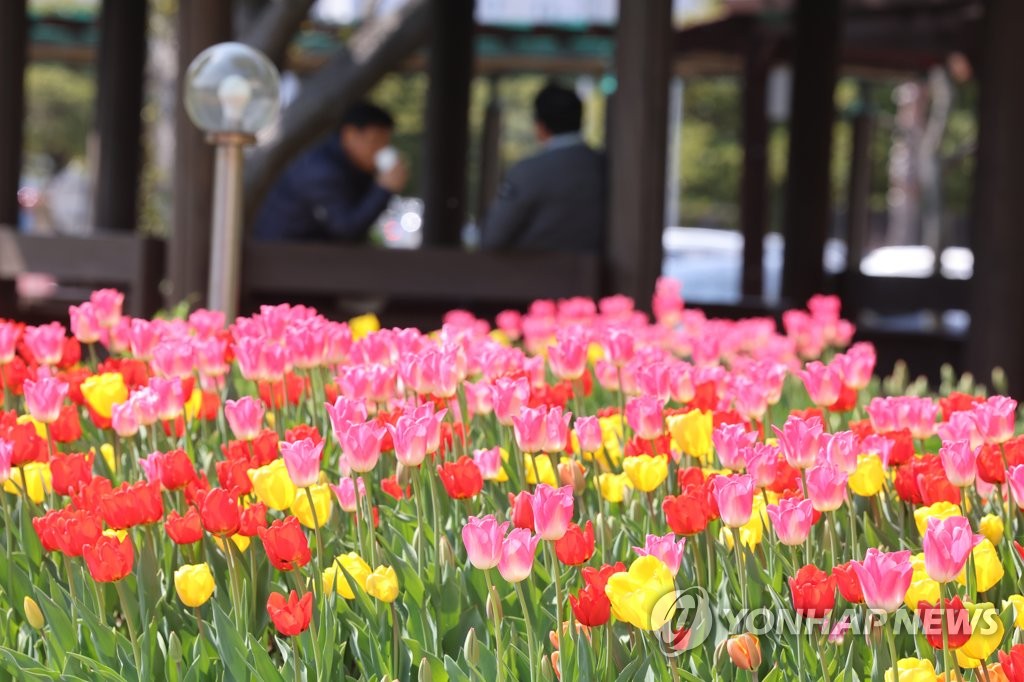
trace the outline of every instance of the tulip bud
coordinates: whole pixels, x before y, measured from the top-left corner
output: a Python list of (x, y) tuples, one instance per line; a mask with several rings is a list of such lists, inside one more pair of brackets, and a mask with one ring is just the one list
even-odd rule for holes
[(554, 671), (548, 657), (544, 656), (541, 660), (541, 679), (551, 679), (555, 676)]
[(168, 657), (174, 664), (178, 665), (182, 663), (183, 659), (182, 646), (179, 638), (175, 632), (171, 631), (168, 642)]
[[(442, 570), (454, 568), (457, 564), (451, 545), (446, 536), (442, 536), (439, 541), (439, 560)], [(434, 532), (438, 532), (436, 528)]]
[(762, 656), (758, 638), (748, 632), (729, 638), (726, 643), (726, 650), (735, 666), (744, 670), (755, 670), (760, 667)]
[(23, 606), (27, 622), (33, 628), (38, 630), (43, 628), (45, 624), (45, 619), (36, 601), (32, 597), (25, 596), (23, 602)]
[(479, 644), (475, 632), (475, 628), (470, 628), (467, 633), (463, 647), (463, 653), (466, 660), (474, 667), (479, 663)]
[(433, 682), (432, 671), (429, 662), (426, 657), (423, 657), (418, 668), (418, 682)]

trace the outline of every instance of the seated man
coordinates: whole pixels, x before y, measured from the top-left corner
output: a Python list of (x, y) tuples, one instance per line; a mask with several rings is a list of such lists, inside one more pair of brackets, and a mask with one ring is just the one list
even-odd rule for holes
[(370, 104), (362, 103), (354, 106), (343, 117), (339, 131), (302, 155), (287, 168), (268, 193), (256, 216), (253, 233), (256, 238), (268, 240), (363, 240), (378, 217), (386, 208), (391, 197), (405, 186), (408, 174), (405, 164), (401, 161), (380, 172), (376, 170), (375, 158), (378, 152), (390, 144), (394, 121), (387, 112)]
[(486, 213), (481, 238), (482, 249), (599, 251), (602, 247), (606, 208), (606, 185), (604, 156), (587, 147), (580, 134), (582, 107), (579, 98), (570, 90), (549, 84), (537, 96), (535, 102), (535, 118), (536, 134), (542, 145), (542, 151), (512, 167)]

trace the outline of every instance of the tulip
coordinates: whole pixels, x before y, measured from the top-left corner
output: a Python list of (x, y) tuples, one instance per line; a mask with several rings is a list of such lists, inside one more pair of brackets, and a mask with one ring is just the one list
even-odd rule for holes
[(312, 602), (313, 594), (309, 591), (299, 599), (294, 589), (287, 598), (282, 593), (272, 592), (268, 598), (267, 607), (268, 614), (280, 634), (287, 636), (297, 636), (308, 628), (312, 619)]
[(531, 574), (534, 561), (536, 548), (541, 538), (532, 534), (528, 528), (514, 528), (504, 539), (501, 548), (501, 555), (498, 565), (499, 572), (504, 579), (511, 583), (516, 583), (526, 579)]
[(895, 612), (903, 602), (913, 576), (913, 568), (910, 562), (910, 551), (904, 551), (886, 553), (874, 548), (868, 548), (864, 561), (854, 561), (852, 566), (859, 580), (866, 605), (872, 609), (876, 609), (889, 613)]
[(407, 416), (401, 416), (394, 425), (386, 424), (394, 445), (396, 458), (404, 467), (416, 467), (420, 465), (426, 456), (427, 442), (430, 425), (430, 418), (418, 419)]
[(925, 601), (931, 603), (937, 603), (941, 594), (941, 584), (929, 577), (925, 569), (924, 552), (913, 555), (910, 560), (912, 568), (912, 576), (910, 585), (904, 598), (904, 603), (909, 610), (914, 610), (920, 602)]
[(979, 526), (979, 532), (994, 545), (998, 545), (1002, 540), (1004, 533), (1004, 524), (1002, 518), (994, 514), (987, 514), (980, 519)]
[(325, 593), (331, 593), (335, 591), (344, 598), (350, 600), (356, 598), (350, 582), (365, 591), (367, 578), (372, 572), (370, 566), (355, 552), (337, 556), (330, 566), (323, 571), (323, 582)]
[(23, 609), (25, 614), (26, 620), (31, 627), (37, 630), (41, 630), (45, 625), (45, 618), (37, 602), (29, 596), (25, 596), (23, 600)]
[(791, 498), (784, 498), (774, 505), (767, 505), (766, 510), (768, 516), (779, 540), (785, 546), (798, 546), (804, 543), (810, 533), (813, 517), (812, 500), (795, 500)]
[(386, 429), (373, 421), (354, 424), (342, 435), (341, 444), (347, 462), (353, 471), (360, 473), (365, 473), (373, 470), (379, 460), (383, 436), (387, 433)]
[(938, 678), (933, 663), (929, 660), (913, 658), (904, 658), (898, 660), (896, 664), (896, 672), (890, 669), (885, 672), (885, 682), (908, 682), (935, 682)]
[(758, 638), (754, 634), (744, 633), (730, 637), (726, 641), (726, 650), (734, 665), (743, 670), (755, 670), (760, 667), (762, 660), (761, 650)]
[[(92, 477), (92, 471), (93, 453), (73, 453), (66, 455), (59, 455), (50, 461), (52, 490), (59, 495), (70, 495), (71, 490), (77, 488), (80, 484), (88, 482)], [(0, 471), (0, 480), (7, 478)], [(4, 465), (0, 463), (0, 469)]]
[(107, 372), (100, 374), (90, 375), (80, 384), (80, 390), (86, 404), (93, 412), (106, 419), (112, 419), (116, 407), (125, 403), (129, 398), (129, 393), (122, 374), (118, 372)]
[[(974, 548), (971, 554), (974, 565), (976, 588), (978, 592), (984, 592), (999, 584), (1005, 574), (1005, 570), (1000, 560), (999, 553), (991, 542), (987, 539), (982, 539)], [(955, 578), (960, 585), (967, 585), (966, 568)]]
[(191, 544), (202, 539), (203, 529), (199, 513), (194, 506), (190, 506), (184, 516), (179, 515), (177, 511), (173, 510), (169, 513), (165, 522), (165, 529), (168, 535), (175, 544)]
[(530, 396), (530, 388), (529, 381), (525, 378), (512, 379), (507, 377), (502, 377), (495, 380), (492, 386), (492, 398), (494, 413), (500, 423), (505, 426), (513, 426), (515, 422), (521, 415), (522, 408)]
[(986, 402), (975, 405), (972, 414), (979, 433), (986, 443), (1002, 444), (1009, 440), (1013, 437), (1015, 429), (1015, 417), (1017, 402), (1011, 398), (1003, 396), (992, 396)]
[(701, 532), (706, 528), (710, 520), (710, 514), (703, 489), (696, 486), (686, 486), (679, 496), (667, 495), (663, 501), (662, 506), (668, 526), (674, 533), (684, 536), (691, 536)]
[(591, 453), (599, 451), (602, 447), (603, 441), (603, 435), (601, 429), (600, 422), (597, 417), (589, 416), (587, 417), (577, 417), (574, 427), (580, 451), (586, 453)]
[(841, 507), (846, 498), (848, 476), (830, 463), (823, 463), (808, 469), (806, 475), (807, 494), (815, 510), (821, 512), (833, 511)]
[(605, 588), (605, 593), (611, 604), (612, 614), (619, 620), (629, 623), (642, 630), (653, 630), (660, 627), (671, 618), (674, 612), (674, 605), (666, 602), (665, 597), (675, 590), (674, 579), (670, 571), (660, 560), (653, 556), (642, 556), (633, 561), (628, 571), (613, 574), (608, 578)]
[(3, 490), (8, 493), (21, 496), (24, 492), (33, 503), (41, 504), (45, 501), (46, 497), (52, 490), (52, 471), (46, 462), (32, 461), (10, 470), (9, 477), (3, 482)]
[(236, 400), (227, 400), (224, 404), (224, 414), (233, 433), (237, 439), (244, 441), (253, 441), (261, 431), (265, 409), (262, 402), (250, 396), (246, 396)]
[(343, 436), (353, 424), (365, 422), (367, 418), (366, 406), (364, 401), (350, 399), (340, 395), (333, 403), (325, 403), (325, 407), (332, 425), (332, 430), (338, 443), (342, 443)]
[(941, 583), (954, 581), (963, 568), (972, 550), (984, 537), (974, 534), (968, 520), (962, 517), (951, 517), (944, 519), (929, 518), (926, 532), (923, 539), (926, 571), (930, 578)]
[(462, 536), (470, 563), (475, 567), (481, 570), (488, 570), (497, 566), (501, 559), (503, 539), (509, 523), (498, 523), (493, 515), (489, 515), (482, 518), (471, 516), (463, 527)]
[(745, 465), (745, 452), (754, 445), (757, 436), (756, 432), (748, 431), (742, 424), (723, 424), (712, 432), (712, 440), (720, 463), (725, 468), (737, 471), (743, 469)]
[(832, 434), (823, 434), (822, 441), (827, 461), (846, 475), (853, 473), (856, 468), (860, 445), (860, 439), (852, 431), (845, 431)]
[(174, 585), (179, 598), (186, 606), (196, 608), (206, 603), (212, 595), (215, 587), (214, 580), (210, 567), (207, 563), (190, 565), (186, 564), (178, 568), (174, 574)]
[[(330, 521), (332, 510), (332, 490), (326, 483), (308, 486), (309, 495), (304, 491), (298, 491), (290, 509), (295, 518), (304, 526), (311, 529), (324, 526)], [(313, 507), (310, 506), (310, 496), (313, 501)]]
[(1013, 495), (1014, 501), (1018, 507), (1024, 509), (1024, 464), (1010, 466), (1007, 472), (1007, 480)]
[(54, 366), (60, 363), (64, 352), (65, 328), (56, 321), (48, 324), (39, 326), (28, 326), (24, 328), (22, 338), (26, 347), (36, 362), (41, 365)]
[(447, 462), (437, 468), (438, 475), (448, 495), (453, 499), (469, 499), (480, 493), (483, 487), (483, 478), (479, 468), (471, 458), (464, 455), (454, 462)]
[(623, 460), (623, 469), (633, 487), (643, 492), (650, 492), (654, 490), (664, 482), (668, 475), (668, 459), (666, 454), (652, 455), (642, 454), (629, 457)]
[(788, 578), (795, 613), (810, 619), (825, 618), (834, 606), (836, 586), (834, 577), (813, 565), (809, 564), (800, 568), (793, 577)]
[(653, 440), (660, 437), (663, 433), (665, 428), (665, 423), (663, 415), (663, 402), (654, 396), (647, 395), (628, 399), (626, 406), (626, 419), (630, 426), (640, 438), (647, 440)]
[(580, 624), (589, 627), (597, 627), (607, 623), (611, 615), (611, 603), (605, 593), (603, 587), (597, 587), (593, 585), (587, 585), (576, 595), (570, 594), (568, 598), (573, 613)]
[(127, 534), (122, 538), (112, 535), (101, 535), (94, 543), (83, 547), (83, 558), (92, 577), (96, 582), (117, 582), (131, 573), (134, 565), (134, 551), (131, 537)]
[(295, 499), (297, 489), (290, 476), (286, 462), (282, 459), (275, 459), (267, 465), (249, 470), (248, 475), (251, 481), (254, 493), (258, 499), (272, 509), (280, 511), (287, 510), (292, 504)]
[(964, 605), (970, 615), (971, 634), (969, 638), (956, 652), (958, 661), (962, 667), (974, 668), (981, 662), (987, 660), (999, 647), (1005, 635), (1005, 626), (998, 611), (991, 602), (973, 604), (969, 603)]
[(677, 574), (681, 565), (684, 553), (685, 537), (676, 541), (675, 535), (670, 533), (664, 536), (646, 535), (645, 547), (632, 547), (633, 551), (639, 556), (653, 556), (661, 560), (673, 575)]
[(63, 401), (68, 392), (68, 385), (58, 379), (47, 377), (42, 377), (36, 381), (26, 380), (23, 384), (26, 407), (34, 419), (45, 424), (51, 424), (58, 419)]
[(570, 523), (564, 535), (556, 541), (554, 545), (556, 557), (564, 564), (570, 566), (579, 565), (587, 562), (593, 556), (595, 549), (595, 540), (592, 522), (588, 520), (582, 529), (574, 523)]
[(932, 518), (943, 519), (955, 516), (962, 516), (961, 511), (958, 505), (943, 501), (940, 501), (926, 507), (921, 507), (914, 510), (915, 523), (920, 535), (924, 536), (927, 529), (928, 520)]
[(881, 459), (876, 454), (860, 454), (858, 458), (857, 469), (848, 477), (848, 485), (854, 493), (862, 497), (870, 497), (878, 494), (884, 485), (885, 475)]
[(10, 477), (14, 448), (14, 444), (4, 439), (0, 439), (0, 483), (5, 483)]
[(961, 488), (973, 485), (977, 474), (977, 458), (980, 448), (972, 449), (969, 442), (964, 440), (949, 442), (944, 442), (940, 448), (939, 453), (946, 477), (953, 485)]
[(503, 467), (503, 462), (507, 457), (507, 452), (501, 448), (497, 446), (489, 449), (478, 449), (474, 451), (472, 457), (474, 462), (480, 471), (482, 476), (485, 480), (491, 480), (499, 482), (504, 482), (508, 480), (508, 476)]
[(753, 479), (748, 475), (719, 476), (714, 478), (712, 483), (714, 495), (723, 524), (731, 528), (738, 528), (750, 521), (753, 509)]
[(680, 415), (671, 416), (666, 419), (667, 425), (672, 438), (683, 452), (703, 461), (709, 457), (713, 450), (712, 434), (713, 430), (713, 414), (709, 411), (694, 409)]
[[(569, 425), (572, 415), (568, 412), (563, 413), (561, 407), (551, 407), (544, 417), (544, 436), (542, 450), (547, 453), (558, 453), (566, 450), (568, 443)], [(527, 449), (523, 452), (532, 452)]]
[(633, 487), (628, 475), (624, 473), (619, 474), (603, 473), (598, 476), (598, 485), (602, 498), (613, 503), (619, 503), (624, 500), (625, 490)]
[(834, 566), (832, 572), (837, 587), (840, 594), (845, 600), (851, 604), (858, 604), (863, 603), (864, 599), (859, 580), (851, 562)]
[(308, 540), (295, 517), (289, 517), (283, 520), (275, 520), (268, 528), (259, 530), (259, 535), (262, 541), (270, 563), (279, 570), (287, 572), (306, 565), (311, 561), (311, 554)]
[(319, 480), (321, 455), (324, 447), (324, 442), (315, 443), (312, 439), (308, 437), (296, 442), (280, 442), (281, 454), (291, 481), (296, 487), (305, 488), (314, 484)]
[(397, 574), (394, 568), (389, 566), (379, 566), (366, 577), (365, 586), (365, 591), (371, 596), (385, 603), (391, 603), (397, 598), (399, 590)]
[(534, 525), (532, 503), (532, 494), (527, 491), (522, 491), (516, 495), (509, 493), (509, 502), (511, 507), (509, 517), (515, 528), (526, 529), (532, 531), (534, 530)]
[(574, 501), (571, 487), (565, 486), (556, 489), (541, 483), (532, 494), (531, 505), (536, 533), (544, 540), (554, 541), (559, 539), (566, 534), (573, 513)]
[(917, 610), (921, 620), (923, 633), (929, 644), (935, 649), (940, 650), (944, 648), (943, 639), (943, 619), (946, 627), (948, 649), (952, 650), (961, 648), (971, 638), (972, 626), (967, 609), (957, 595), (952, 600), (944, 599), (941, 609), (937, 601), (935, 603), (924, 601), (919, 602)]
[(230, 492), (222, 488), (216, 488), (204, 494), (199, 503), (199, 512), (204, 528), (209, 532), (220, 537), (235, 535), (240, 525), (240, 515), (237, 497)]
[(123, 293), (111, 288), (93, 290), (90, 295), (89, 304), (93, 307), (97, 320), (102, 327), (109, 328), (116, 326), (122, 317), (122, 309), (124, 297)]
[(843, 388), (843, 374), (834, 366), (826, 365), (817, 361), (807, 363), (803, 369), (798, 374), (804, 384), (812, 403), (820, 407), (829, 407), (836, 403), (839, 398)]
[[(352, 478), (342, 478), (337, 485), (330, 485), (339, 502), (339, 506), (345, 511), (349, 513), (357, 512), (358, 506), (358, 502), (356, 494), (357, 485)], [(365, 485), (361, 476), (358, 480), (358, 489), (360, 498), (366, 494)]]
[(548, 360), (555, 376), (563, 380), (573, 381), (581, 378), (586, 369), (587, 357), (587, 342), (567, 333), (560, 335), (557, 343), (548, 348)]

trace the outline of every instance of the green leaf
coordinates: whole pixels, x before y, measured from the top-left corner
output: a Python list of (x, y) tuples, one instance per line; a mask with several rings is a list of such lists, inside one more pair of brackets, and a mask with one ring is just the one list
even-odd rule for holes
[(248, 653), (243, 640), (234, 624), (217, 601), (212, 600), (217, 648), (224, 663), (228, 679), (247, 679), (240, 676), (241, 672), (250, 666)]
[(279, 680), (283, 681), (283, 677), (278, 669), (271, 659), (263, 643), (250, 633), (247, 637), (248, 649), (250, 653), (251, 662), (250, 667), (258, 679), (265, 682), (274, 682)]

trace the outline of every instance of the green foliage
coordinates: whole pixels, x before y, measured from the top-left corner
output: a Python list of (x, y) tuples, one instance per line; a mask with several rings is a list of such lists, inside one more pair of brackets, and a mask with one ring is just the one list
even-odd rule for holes
[(26, 156), (45, 155), (60, 164), (85, 154), (86, 141), (92, 122), (95, 93), (95, 82), (92, 74), (53, 63), (32, 63), (26, 69), (26, 111), (25, 146)]

